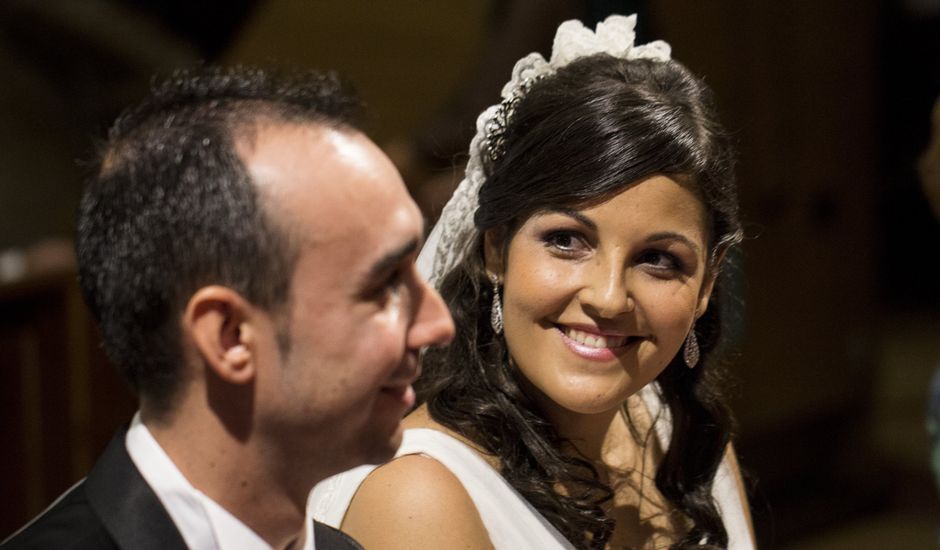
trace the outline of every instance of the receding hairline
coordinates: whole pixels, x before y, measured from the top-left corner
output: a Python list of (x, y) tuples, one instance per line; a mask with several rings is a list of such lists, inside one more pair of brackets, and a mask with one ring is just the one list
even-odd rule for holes
[(242, 142), (252, 146), (258, 129), (270, 125), (319, 126), (360, 133), (356, 112), (338, 113), (318, 110), (315, 105), (307, 105), (275, 97), (242, 98), (221, 96), (216, 98), (208, 98), (155, 110), (144, 114), (130, 111), (121, 116), (100, 150), (98, 176), (105, 176), (129, 159), (133, 145), (138, 144), (150, 135), (178, 130), (190, 130), (197, 126), (215, 127), (221, 135), (227, 137), (234, 153), (241, 157), (238, 148)]
[(246, 164), (247, 155), (253, 153), (256, 145), (259, 134), (269, 129), (283, 128), (310, 129), (321, 131), (333, 130), (351, 134), (362, 134), (361, 130), (354, 125), (340, 120), (335, 120), (328, 117), (313, 117), (307, 118), (285, 117), (275, 113), (261, 111), (252, 118), (240, 121), (231, 126), (230, 131), (234, 151), (239, 157), (243, 164)]
[(299, 228), (299, 222), (286, 199), (280, 195), (280, 186), (271, 184), (264, 173), (260, 173), (252, 166), (261, 140), (266, 132), (310, 132), (305, 136), (317, 147), (321, 147), (330, 141), (330, 133), (337, 132), (352, 137), (370, 138), (356, 126), (328, 119), (286, 119), (276, 116), (269, 116), (262, 114), (250, 121), (245, 121), (232, 135), (232, 147), (257, 197), (258, 205), (264, 216), (278, 233), (295, 247), (308, 246), (315, 246), (323, 242), (317, 235)]

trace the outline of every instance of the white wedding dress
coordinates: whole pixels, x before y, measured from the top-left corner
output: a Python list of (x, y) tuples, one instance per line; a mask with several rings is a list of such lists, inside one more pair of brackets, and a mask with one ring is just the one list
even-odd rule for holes
[[(418, 454), (433, 458), (449, 469), (462, 484), (474, 503), (495, 549), (500, 550), (550, 550), (575, 548), (487, 463), (465, 444), (439, 431), (428, 429), (405, 430), (402, 444), (395, 457)], [(377, 466), (365, 465), (324, 480), (311, 491), (307, 505), (308, 524), (310, 517), (334, 527), (339, 528), (352, 499), (362, 482)], [(729, 550), (749, 550), (755, 548), (733, 472), (723, 460), (716, 474), (713, 486), (713, 495), (718, 505), (729, 539)], [(653, 418), (662, 410), (660, 397), (651, 384), (640, 393)], [(667, 415), (662, 415), (656, 423), (657, 436), (664, 447), (668, 444), (670, 428)]]

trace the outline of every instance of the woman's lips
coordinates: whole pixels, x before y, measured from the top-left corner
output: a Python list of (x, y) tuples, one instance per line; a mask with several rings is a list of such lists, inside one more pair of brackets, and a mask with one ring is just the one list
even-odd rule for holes
[(599, 334), (561, 325), (556, 325), (563, 343), (578, 356), (595, 361), (608, 361), (616, 359), (618, 354), (641, 339), (639, 336), (625, 336), (613, 334)]

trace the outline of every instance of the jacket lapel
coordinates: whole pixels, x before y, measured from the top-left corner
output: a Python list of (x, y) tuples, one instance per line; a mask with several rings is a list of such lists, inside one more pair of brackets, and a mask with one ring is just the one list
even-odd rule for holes
[(86, 479), (85, 486), (89, 503), (120, 548), (127, 549), (158, 550), (187, 549), (182, 536), (155, 494), (136, 468), (126, 450), (125, 441), (126, 427), (116, 434)]
[(346, 534), (338, 530), (320, 522), (314, 521), (314, 537), (316, 550), (363, 550), (361, 546), (353, 539)]

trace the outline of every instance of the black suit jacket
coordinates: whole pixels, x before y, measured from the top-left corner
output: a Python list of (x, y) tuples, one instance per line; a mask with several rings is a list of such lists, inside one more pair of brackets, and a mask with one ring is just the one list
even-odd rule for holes
[[(187, 549), (182, 536), (155, 494), (138, 471), (126, 450), (125, 443), (126, 430), (121, 430), (112, 440), (87, 477), (60, 497), (42, 514), (0, 546), (3, 550), (26, 549), (73, 549), (164, 550)], [(348, 536), (331, 527), (315, 522), (314, 529), (316, 550), (361, 550), (361, 546)]]

